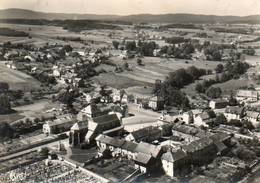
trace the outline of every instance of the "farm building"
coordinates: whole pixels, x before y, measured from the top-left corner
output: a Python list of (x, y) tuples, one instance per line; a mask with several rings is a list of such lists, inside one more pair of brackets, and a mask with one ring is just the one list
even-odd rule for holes
[(224, 99), (213, 99), (215, 100), (211, 100), (209, 103), (209, 107), (212, 109), (219, 109), (224, 108), (228, 105), (228, 101)]
[(253, 90), (238, 90), (236, 97), (238, 101), (245, 101), (243, 100), (248, 101), (254, 102), (257, 101), (259, 99), (258, 92)]
[(244, 117), (245, 113), (245, 111), (243, 107), (234, 106), (230, 106), (228, 107), (227, 107), (224, 113), (224, 114), (227, 119), (227, 121), (234, 120), (240, 120)]
[(52, 134), (56, 134), (64, 132), (70, 130), (70, 129), (76, 121), (75, 117), (69, 114), (65, 114), (67, 115), (58, 116), (57, 119), (56, 119), (52, 121), (47, 121), (43, 126), (43, 133), (48, 135)]

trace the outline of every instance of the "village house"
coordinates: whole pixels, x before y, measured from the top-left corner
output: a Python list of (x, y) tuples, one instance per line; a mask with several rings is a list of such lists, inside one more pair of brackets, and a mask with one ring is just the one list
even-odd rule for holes
[(122, 146), (122, 156), (125, 157), (126, 157), (130, 160), (134, 158), (135, 154), (135, 150), (138, 144), (134, 142), (129, 141), (125, 141), (125, 142)]
[(112, 155), (114, 157), (120, 155), (122, 151), (121, 148), (125, 142), (124, 141), (124, 140), (119, 139), (107, 136), (107, 135), (100, 134), (95, 138), (97, 146), (98, 146), (99, 150), (99, 156), (107, 156)]
[(140, 141), (149, 142), (153, 142), (153, 141), (158, 139), (162, 137), (162, 130), (156, 127), (148, 126), (150, 127), (143, 128), (129, 133), (125, 138), (127, 141), (142, 142)]
[(157, 96), (153, 96), (155, 97), (150, 98), (148, 103), (148, 107), (156, 111), (156, 110), (160, 110), (164, 108), (164, 102), (163, 98)]
[(193, 113), (192, 111), (190, 111), (183, 113), (183, 117), (182, 115), (183, 120), (186, 124), (190, 124), (194, 122)]
[(209, 102), (209, 107), (212, 109), (219, 109), (224, 108), (228, 105), (228, 101), (224, 99), (214, 99)]
[(89, 104), (88, 106), (84, 108), (78, 113), (77, 118), (78, 120), (82, 121), (90, 119), (107, 114), (110, 112), (111, 112), (111, 107), (106, 105)]
[(162, 148), (159, 146), (154, 145), (143, 142), (140, 142), (137, 146), (135, 150), (136, 153), (134, 158), (135, 166), (136, 169), (141, 169), (139, 170), (143, 173), (151, 172), (157, 170), (160, 165), (160, 158), (162, 154)]
[(161, 158), (162, 162), (162, 166), (164, 171), (165, 171), (165, 174), (173, 178), (174, 177), (181, 175), (184, 173), (188, 172), (190, 169), (190, 164), (188, 155), (181, 149), (179, 149), (174, 151), (170, 150), (163, 154)]
[(260, 113), (255, 111), (246, 111), (246, 114), (245, 119), (252, 123), (252, 125), (256, 128), (260, 126)]
[(52, 69), (53, 71), (52, 75), (55, 77), (60, 77), (61, 76), (61, 72), (58, 66), (54, 65)]
[(187, 145), (183, 145), (182, 148), (184, 152), (188, 154), (191, 159), (192, 165), (195, 166), (199, 166), (204, 165), (209, 163), (216, 157), (217, 151), (213, 141), (208, 137), (204, 137), (197, 140), (193, 141)]
[(85, 98), (86, 102), (90, 103), (88, 104), (93, 103), (91, 102), (97, 99), (100, 99), (101, 98), (101, 94), (100, 96), (99, 92), (85, 93), (83, 91), (84, 100)]
[(113, 92), (112, 96), (114, 104), (116, 102), (124, 103), (128, 103), (129, 99), (128, 100), (128, 96), (124, 90), (117, 90), (113, 91)]
[(136, 53), (135, 51), (123, 50), (125, 51), (121, 51), (123, 52), (118, 56), (124, 60), (132, 58), (134, 58)]
[(211, 118), (208, 112), (204, 111), (206, 112), (203, 112), (195, 116), (194, 120), (194, 124), (197, 126), (201, 126), (208, 127), (214, 122), (214, 118)]
[(195, 140), (197, 140), (203, 137), (210, 135), (210, 132), (205, 132), (207, 131), (201, 130), (201, 129), (191, 125), (183, 124), (176, 124), (178, 125), (174, 125), (172, 129), (172, 135), (178, 137), (186, 142), (191, 142)]
[(76, 121), (75, 117), (69, 114), (64, 114), (66, 115), (58, 116), (56, 120), (50, 121), (51, 120), (47, 121), (46, 122), (43, 126), (43, 133), (47, 135), (56, 134), (64, 132), (70, 130), (70, 129)]
[(126, 141), (123, 139), (119, 139), (102, 134), (101, 134), (95, 139), (99, 150), (99, 155), (101, 156), (108, 155), (125, 157), (129, 159), (129, 160), (133, 160), (133, 159), (135, 156), (135, 150), (138, 144), (134, 142)]
[(154, 49), (153, 54), (154, 57), (158, 57), (161, 56), (161, 49)]
[(241, 120), (245, 115), (245, 111), (243, 107), (233, 106), (228, 106), (225, 110), (224, 114), (227, 120), (227, 121), (234, 120)]
[(75, 146), (82, 145), (80, 144), (84, 143), (85, 139), (85, 135), (87, 134), (88, 129), (88, 125), (87, 121), (79, 121), (81, 122), (77, 122), (71, 127), (69, 137), (69, 144), (74, 147)]
[(9, 51), (6, 53), (5, 53), (4, 57), (6, 60), (10, 60), (14, 58), (19, 56), (19, 52), (15, 50), (11, 50)]
[(201, 109), (195, 109), (184, 113), (183, 113), (182, 117), (182, 121), (186, 123), (187, 124), (194, 123), (194, 118), (203, 112), (202, 111)]
[(101, 134), (106, 131), (111, 130), (110, 133), (113, 133), (121, 131), (123, 128), (122, 124), (121, 126), (121, 122), (118, 118), (116, 114), (107, 114), (97, 117), (93, 118), (88, 121), (88, 131), (85, 137), (85, 142), (89, 144), (93, 142), (98, 135)]
[(239, 101), (243, 101), (254, 102), (258, 101), (258, 92), (253, 90), (238, 90), (237, 92), (236, 99)]

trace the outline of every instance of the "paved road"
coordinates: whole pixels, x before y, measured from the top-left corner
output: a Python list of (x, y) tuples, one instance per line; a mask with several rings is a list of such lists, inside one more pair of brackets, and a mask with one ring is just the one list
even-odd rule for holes
[(133, 104), (130, 104), (128, 107), (129, 113), (130, 113), (134, 114), (134, 116), (125, 118), (124, 117), (122, 122), (124, 126), (125, 124), (125, 129), (128, 131), (132, 131), (138, 129), (148, 126), (157, 125), (158, 118), (159, 118), (161, 114), (150, 110), (147, 110), (138, 108), (138, 106)]

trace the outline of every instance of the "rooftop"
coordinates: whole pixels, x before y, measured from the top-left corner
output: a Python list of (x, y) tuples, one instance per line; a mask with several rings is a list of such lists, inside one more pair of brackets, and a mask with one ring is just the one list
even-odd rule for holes
[(187, 157), (187, 155), (183, 150), (179, 149), (178, 150), (174, 152), (170, 151), (167, 152), (162, 155), (162, 159), (168, 161), (168, 162), (172, 162), (180, 160), (186, 157)]

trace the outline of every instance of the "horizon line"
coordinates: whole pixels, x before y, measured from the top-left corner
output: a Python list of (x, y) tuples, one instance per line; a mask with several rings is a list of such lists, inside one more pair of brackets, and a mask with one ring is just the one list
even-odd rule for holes
[(61, 12), (52, 12), (36, 10), (20, 8), (7, 8), (1, 9), (0, 7), (0, 11), (11, 10), (13, 9), (18, 10), (32, 11), (33, 12), (42, 13), (51, 14), (49, 13), (58, 14), (67, 14), (84, 15), (92, 15), (107, 16), (105, 15), (112, 16), (122, 16), (120, 17), (129, 16), (147, 15), (155, 16), (162, 15), (179, 15), (184, 14), (197, 15), (212, 16), (227, 17), (225, 16), (236, 17), (244, 17), (255, 16), (260, 15), (260, 14), (251, 14), (242, 16), (238, 15), (224, 15), (210, 14), (206, 14), (188, 13), (162, 13), (158, 14), (148, 13), (142, 13), (124, 14), (107, 14), (89, 13), (85, 13)]

